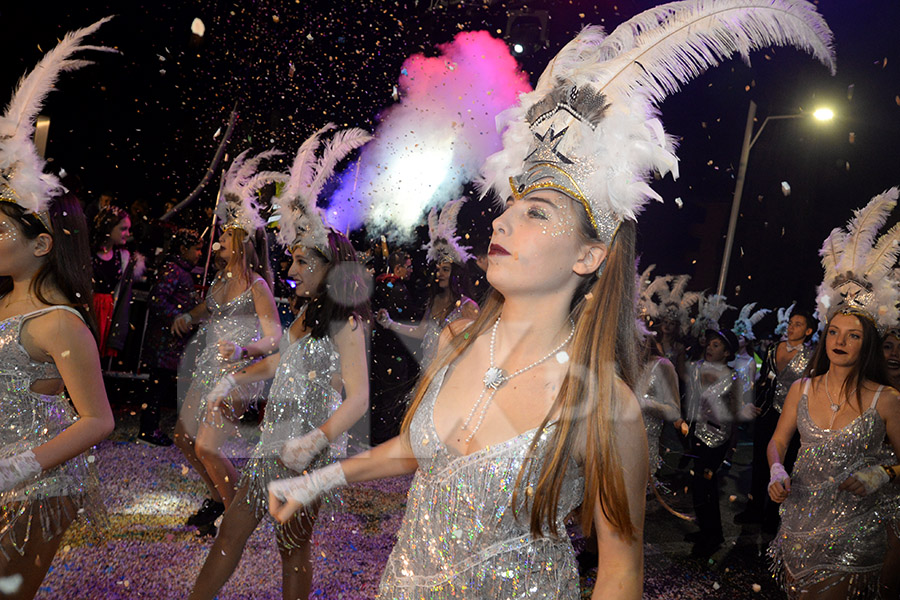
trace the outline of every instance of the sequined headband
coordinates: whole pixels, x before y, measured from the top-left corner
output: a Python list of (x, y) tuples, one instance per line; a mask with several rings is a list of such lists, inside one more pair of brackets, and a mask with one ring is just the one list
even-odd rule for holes
[[(38, 211), (40, 212), (26, 213), (27, 214), (31, 214), (35, 216), (48, 233), (52, 233), (52, 228), (50, 224), (50, 217), (48, 211)], [(8, 187), (4, 187), (3, 191), (0, 194), (0, 201), (6, 202), (22, 208), (15, 198), (10, 195), (10, 193), (14, 194), (12, 188)]]

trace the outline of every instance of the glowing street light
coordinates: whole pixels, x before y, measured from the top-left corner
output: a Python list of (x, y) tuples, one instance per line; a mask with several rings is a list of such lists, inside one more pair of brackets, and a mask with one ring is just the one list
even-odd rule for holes
[[(725, 245), (717, 289), (717, 294), (723, 294), (735, 235), (736, 226), (743, 189), (749, 155), (751, 149), (770, 120), (781, 120), (807, 117), (810, 113), (799, 113), (787, 115), (776, 115), (767, 117), (754, 135), (753, 128), (757, 104), (751, 100), (749, 106), (744, 138), (739, 165)], [(822, 107), (815, 110), (811, 115), (818, 121), (829, 121), (833, 119), (834, 113), (831, 109)]]

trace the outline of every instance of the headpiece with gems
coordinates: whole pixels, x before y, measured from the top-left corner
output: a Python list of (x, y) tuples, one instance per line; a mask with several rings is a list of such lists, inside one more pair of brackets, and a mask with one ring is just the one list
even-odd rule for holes
[(697, 304), (698, 308), (698, 313), (691, 327), (691, 334), (698, 338), (705, 331), (709, 329), (720, 330), (720, 322), (723, 315), (726, 310), (736, 308), (727, 304), (727, 298), (723, 295), (714, 294), (706, 295), (700, 294), (699, 300)]
[(21, 78), (4, 114), (0, 118), (0, 200), (18, 205), (29, 214), (35, 214), (47, 230), (51, 231), (47, 208), (52, 197), (62, 194), (66, 190), (55, 175), (42, 172), (46, 162), (38, 154), (33, 141), (36, 118), (46, 97), (55, 87), (55, 83), (62, 72), (72, 71), (92, 63), (86, 60), (73, 58), (74, 53), (86, 50), (116, 52), (111, 48), (82, 44), (84, 38), (93, 33), (112, 17), (107, 17), (87, 27), (67, 33), (55, 48), (47, 52), (31, 72)]
[(287, 183), (272, 202), (280, 219), (279, 242), (290, 249), (300, 245), (318, 250), (331, 261), (327, 237), (329, 228), (324, 213), (317, 205), (318, 197), (339, 162), (350, 152), (372, 139), (372, 134), (358, 128), (349, 128), (337, 132), (324, 145), (321, 156), (317, 156), (322, 135), (336, 128), (333, 123), (329, 123), (310, 136), (299, 148), (292, 165)]
[(423, 247), (427, 252), (427, 260), (440, 264), (447, 261), (464, 264), (473, 257), (468, 252), (469, 248), (462, 246), (460, 238), (457, 234), (457, 223), (459, 211), (468, 198), (462, 197), (456, 200), (446, 203), (438, 216), (436, 207), (431, 210), (428, 217), (429, 242)]
[(825, 273), (824, 280), (817, 290), (817, 315), (821, 321), (827, 322), (838, 312), (863, 316), (875, 323), (880, 333), (895, 325), (900, 315), (897, 304), (900, 299), (900, 287), (895, 279), (889, 276), (900, 254), (900, 223), (876, 240), (876, 236), (897, 204), (898, 188), (894, 187), (875, 197), (863, 208), (856, 210), (846, 229), (835, 228), (826, 239), (820, 252)]
[(672, 275), (658, 276), (648, 283), (652, 270), (656, 265), (651, 265), (642, 275), (642, 289), (639, 302), (641, 314), (652, 322), (666, 320), (678, 323), (680, 334), (686, 334), (689, 326), (689, 309), (698, 302), (701, 295), (697, 292), (686, 292), (686, 286), (691, 277), (687, 275)]
[(253, 234), (256, 230), (265, 226), (265, 222), (259, 215), (259, 207), (257, 201), (257, 191), (271, 182), (286, 181), (287, 177), (281, 173), (268, 171), (257, 172), (259, 164), (265, 159), (282, 154), (279, 150), (272, 149), (247, 158), (249, 150), (245, 150), (235, 158), (226, 173), (223, 182), (222, 196), (216, 207), (216, 215), (224, 224), (225, 229), (241, 228), (249, 235)]
[(542, 74), (534, 91), (521, 96), (519, 104), (498, 116), (498, 128), (503, 131), (503, 150), (488, 158), (483, 169), (482, 188), (493, 190), (500, 199), (521, 197), (537, 189), (550, 188), (582, 203), (600, 239), (609, 244), (623, 219), (635, 220), (648, 198), (662, 200), (645, 182), (651, 172), (678, 174), (673, 142), (665, 133), (654, 106), (709, 67), (737, 52), (747, 61), (749, 51), (772, 45), (793, 45), (806, 50), (834, 71), (831, 31), (811, 3), (798, 0), (692, 0), (661, 5), (630, 19), (606, 37), (601, 27), (589, 26), (559, 52)]
[(787, 328), (791, 317), (791, 314), (797, 302), (793, 302), (790, 306), (777, 309), (776, 313), (778, 322), (773, 334), (777, 336), (785, 336), (787, 332)]
[(753, 332), (753, 326), (759, 323), (765, 315), (769, 314), (772, 310), (763, 308), (753, 312), (757, 303), (753, 302), (743, 306), (736, 320), (732, 329), (733, 333), (738, 337), (742, 336), (746, 339), (751, 341), (756, 339), (755, 335)]

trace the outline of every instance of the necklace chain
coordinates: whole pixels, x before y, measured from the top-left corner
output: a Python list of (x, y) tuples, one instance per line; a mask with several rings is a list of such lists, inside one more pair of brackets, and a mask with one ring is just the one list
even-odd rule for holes
[(571, 341), (575, 332), (575, 325), (570, 317), (569, 322), (572, 330), (564, 341), (542, 358), (508, 375), (503, 369), (495, 366), (495, 348), (496, 336), (500, 319), (499, 316), (492, 328), (489, 350), (490, 364), (483, 378), (484, 388), (460, 428), (462, 431), (467, 431), (480, 405), (481, 410), (477, 421), (466, 439), (466, 444), (471, 441), (482, 424), (488, 409), (498, 389), (515, 377), (540, 365), (556, 354)]
[(832, 429), (838, 412), (842, 406), (846, 403), (846, 398), (843, 398), (839, 403), (835, 403), (829, 389), (828, 378), (828, 374), (827, 370), (824, 379), (826, 395), (830, 404), (830, 408), (832, 412), (832, 415), (829, 426), (829, 430)]

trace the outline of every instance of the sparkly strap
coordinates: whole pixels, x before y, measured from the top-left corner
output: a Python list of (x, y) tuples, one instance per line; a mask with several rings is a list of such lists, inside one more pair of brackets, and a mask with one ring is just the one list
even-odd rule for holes
[(870, 408), (873, 410), (875, 409), (881, 393), (885, 386), (881, 384), (878, 388), (874, 397)]
[(802, 392), (803, 395), (808, 397), (808, 393), (811, 382), (811, 378), (807, 378)]

